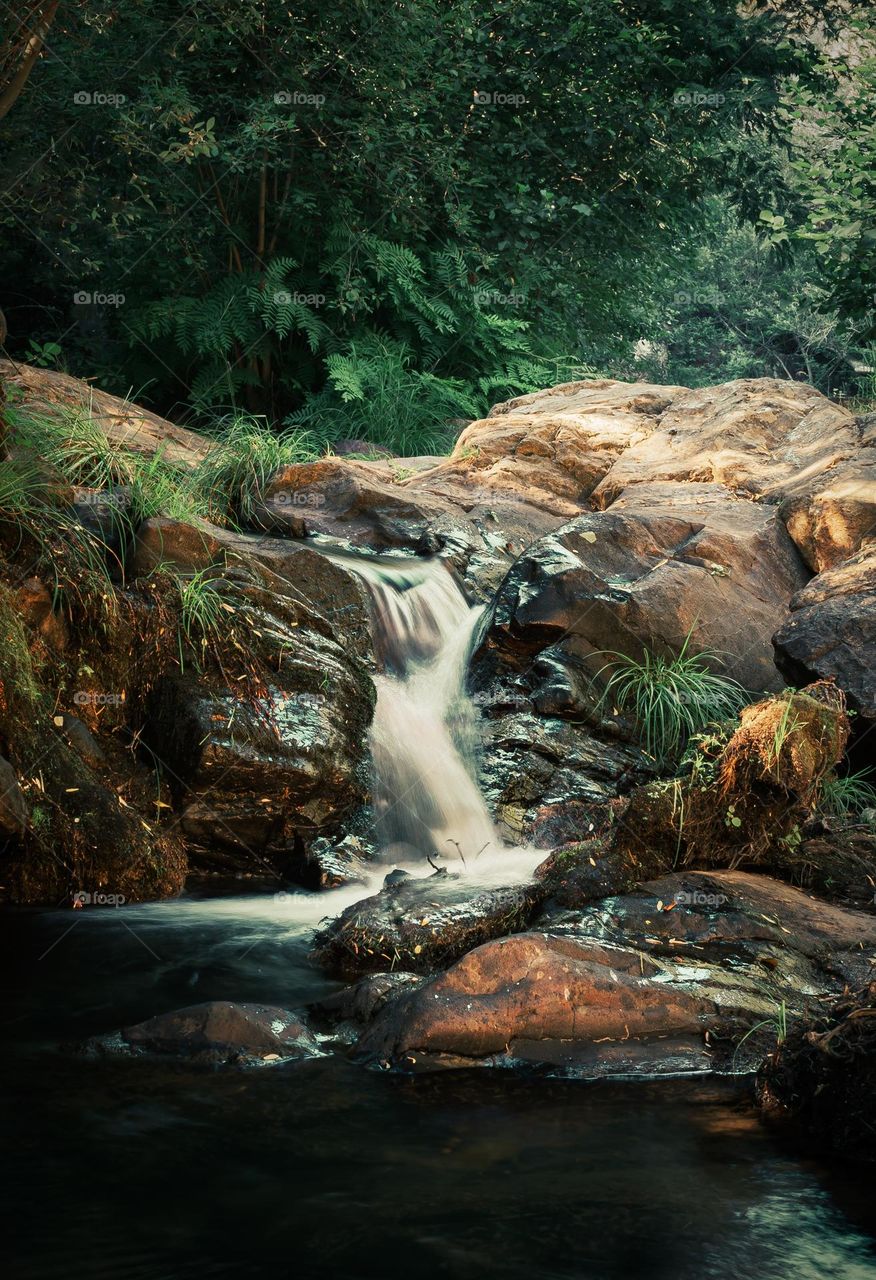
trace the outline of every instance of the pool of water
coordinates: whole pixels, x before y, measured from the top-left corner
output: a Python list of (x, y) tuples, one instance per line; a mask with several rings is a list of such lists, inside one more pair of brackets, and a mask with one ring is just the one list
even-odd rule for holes
[(335, 986), (306, 961), (309, 938), (327, 898), (263, 895), (78, 912), (4, 910), (0, 940), (4, 1045), (2, 1057), (4, 1244), (12, 1275), (24, 1277), (341, 1277), (381, 1280), (422, 1277), (618, 1280), (750, 1277), (754, 1280), (876, 1280), (876, 1211), (869, 1176), (808, 1160), (760, 1124), (743, 1093), (695, 1082), (604, 1084), (536, 1079), (485, 1071), (402, 1078), (364, 1070), (337, 1056), (250, 1073), (210, 1071), (140, 1061), (90, 1062), (59, 1046), (183, 1005), (220, 997), (301, 1007)]

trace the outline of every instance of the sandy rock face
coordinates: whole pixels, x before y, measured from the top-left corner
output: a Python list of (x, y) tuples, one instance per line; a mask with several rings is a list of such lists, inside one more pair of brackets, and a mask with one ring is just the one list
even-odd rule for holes
[(470, 424), (461, 435), (450, 458), (411, 485), (422, 491), (441, 492), (461, 502), (478, 494), (481, 501), (516, 500), (566, 518), (577, 514), (598, 483), (625, 450), (647, 439), (656, 428), (659, 415), (683, 389), (608, 381), (568, 383), (495, 406), (488, 417)]
[(818, 575), (791, 599), (791, 614), (774, 637), (777, 664), (791, 683), (800, 684), (815, 678), (833, 678), (846, 694), (850, 708), (869, 726), (876, 720), (876, 542), (870, 540), (850, 559)]

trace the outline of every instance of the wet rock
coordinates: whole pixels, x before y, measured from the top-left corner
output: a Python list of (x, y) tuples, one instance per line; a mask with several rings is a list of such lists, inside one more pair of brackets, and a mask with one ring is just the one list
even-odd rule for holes
[(368, 974), (352, 985), (332, 994), (311, 1007), (311, 1012), (332, 1026), (362, 1027), (373, 1019), (391, 999), (402, 992), (416, 989), (424, 983), (425, 979), (422, 975), (402, 972)]
[(813, 679), (834, 679), (846, 695), (849, 706), (869, 728), (876, 720), (876, 542), (870, 540), (853, 557), (815, 577), (791, 599), (791, 615), (774, 635), (776, 663), (790, 683), (803, 684)]
[(504, 834), (512, 840), (547, 848), (585, 838), (602, 827), (609, 802), (651, 776), (652, 765), (637, 748), (601, 741), (585, 729), (562, 720), (520, 712), (482, 722), (481, 787)]
[(366, 663), (373, 663), (367, 596), (361, 580), (336, 561), (287, 538), (226, 530), (202, 520), (187, 522), (157, 516), (140, 525), (131, 566), (131, 577), (150, 574), (160, 563), (171, 563), (188, 574), (215, 567), (233, 571), (235, 565), (257, 570), (267, 590), (323, 619), (330, 632)]
[(119, 1038), (105, 1037), (89, 1043), (94, 1051), (123, 1052), (126, 1048), (139, 1056), (150, 1055), (173, 1056), (206, 1065), (251, 1065), (319, 1056), (320, 1050), (312, 1035), (294, 1013), (284, 1009), (266, 1005), (212, 1001), (158, 1016), (121, 1030)]
[(54, 723), (61, 731), (69, 745), (84, 762), (93, 767), (98, 767), (106, 761), (106, 755), (97, 740), (84, 723), (75, 716), (66, 712), (57, 714), (54, 718)]
[(545, 910), (578, 908), (607, 897), (628, 892), (650, 878), (666, 870), (666, 862), (644, 844), (634, 853), (613, 847), (605, 837), (598, 835), (586, 841), (556, 849), (536, 868), (535, 877), (543, 886), (546, 896)]
[[(618, 499), (608, 511), (581, 516), (533, 546), (513, 566), (500, 591), (485, 642), (508, 669), (530, 671), (535, 654), (561, 641), (564, 661), (578, 672), (579, 695), (567, 697), (568, 710), (592, 714), (596, 697), (589, 682), (606, 663), (605, 651), (619, 650), (638, 657), (646, 647), (678, 652), (689, 638), (690, 651), (710, 649), (722, 655), (724, 671), (752, 690), (777, 688), (782, 684), (773, 662), (772, 636), (788, 615), (788, 601), (807, 579), (805, 568), (775, 509), (735, 498), (723, 485), (640, 484)], [(556, 678), (554, 665), (544, 674), (547, 682)]]
[(817, 820), (804, 828), (804, 838), (796, 845), (776, 844), (765, 861), (765, 868), (770, 873), (805, 889), (813, 891), (829, 901), (876, 913), (876, 824), (862, 813), (860, 822), (836, 819)]
[(544, 896), (539, 886), (530, 884), (497, 889), (475, 890), (465, 877), (453, 876), (442, 870), (427, 878), (411, 877), (386, 885), (379, 893), (352, 905), (314, 937), (313, 958), (331, 972), (346, 976), (378, 971), (402, 969), (420, 973), (451, 963), (454, 959), (486, 939), (524, 928)]
[(184, 822), (188, 836), (207, 848), (213, 842), (238, 851), (249, 870), (271, 845), (280, 846), (280, 864), (285, 865), (295, 837), (309, 838), (322, 828), (335, 826), (364, 802), (368, 786), (367, 731), (374, 705), (374, 688), (363, 669), (334, 642), (302, 627), (289, 629), (275, 618), (272, 624), (284, 638), (285, 650), (279, 669), (265, 690), (245, 700), (215, 676), (187, 674), (162, 680), (150, 700), (144, 740), (169, 771), (186, 806)]
[(346, 885), (367, 884), (373, 876), (375, 869), (372, 860), (375, 852), (366, 842), (354, 835), (348, 835), (339, 840), (320, 837), (312, 841), (301, 854), (294, 859), (290, 873), (296, 881), (311, 890), (324, 890), (341, 887)]
[(589, 1075), (739, 1068), (738, 1048), (745, 1032), (758, 1022), (778, 1021), (782, 1010), (806, 1011), (821, 997), (866, 974), (876, 937), (876, 918), (814, 901), (786, 885), (737, 872), (689, 873), (665, 876), (634, 894), (611, 898), (574, 911), (554, 912), (543, 920), (545, 931), (523, 933), (486, 943), (416, 990), (390, 999), (361, 1038), (357, 1049), (365, 1059), (410, 1070), (439, 1067), (542, 1065), (556, 1072)]
[(0, 839), (13, 839), (22, 835), (27, 825), (29, 817), (29, 809), (14, 769), (5, 758), (0, 757)]

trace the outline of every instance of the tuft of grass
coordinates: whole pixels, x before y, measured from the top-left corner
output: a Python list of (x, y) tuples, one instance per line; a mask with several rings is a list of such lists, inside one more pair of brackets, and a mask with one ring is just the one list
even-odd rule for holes
[(876, 788), (870, 780), (873, 774), (868, 770), (860, 770), (846, 775), (829, 774), (823, 781), (817, 807), (822, 813), (841, 818), (857, 817), (864, 809), (876, 807)]
[(599, 704), (611, 701), (618, 709), (633, 714), (644, 750), (661, 764), (678, 758), (691, 737), (703, 731), (708, 725), (735, 717), (748, 699), (747, 693), (737, 681), (709, 670), (708, 661), (721, 661), (716, 654), (707, 650), (695, 655), (688, 652), (689, 634), (679, 653), (666, 658), (646, 648), (641, 660), (618, 652), (609, 652), (610, 660), (597, 672), (595, 680), (609, 672)]
[(222, 567), (210, 566), (185, 577), (179, 576), (179, 646), (180, 668), (184, 670), (184, 640), (203, 658), (209, 646), (215, 645), (220, 636), (225, 613), (229, 607), (223, 597), (218, 576)]
[(197, 468), (193, 483), (193, 495), (210, 519), (216, 522), (236, 524), (250, 520), (267, 483), (282, 466), (314, 460), (320, 453), (319, 445), (309, 431), (300, 430), (272, 431), (263, 419), (238, 414), (220, 424), (214, 435), (215, 446)]

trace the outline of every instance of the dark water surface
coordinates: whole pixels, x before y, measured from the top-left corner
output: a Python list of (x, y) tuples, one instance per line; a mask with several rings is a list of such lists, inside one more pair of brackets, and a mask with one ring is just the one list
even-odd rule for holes
[(876, 1280), (876, 1210), (870, 1173), (826, 1167), (795, 1153), (758, 1122), (744, 1098), (726, 1089), (687, 1082), (617, 1085), (538, 1080), (485, 1071), (405, 1079), (362, 1070), (337, 1056), (250, 1073), (218, 1072), (137, 1062), (90, 1062), (56, 1046), (179, 1006), (213, 998), (246, 999), (297, 1007), (333, 988), (305, 959), (310, 932), (326, 901), (303, 896), (216, 900), (77, 912), (3, 912), (2, 930), (3, 1027), (2, 1106), (5, 1274), (24, 1277), (342, 1277), (382, 1280), (423, 1277), (619, 1280), (736, 1280)]

